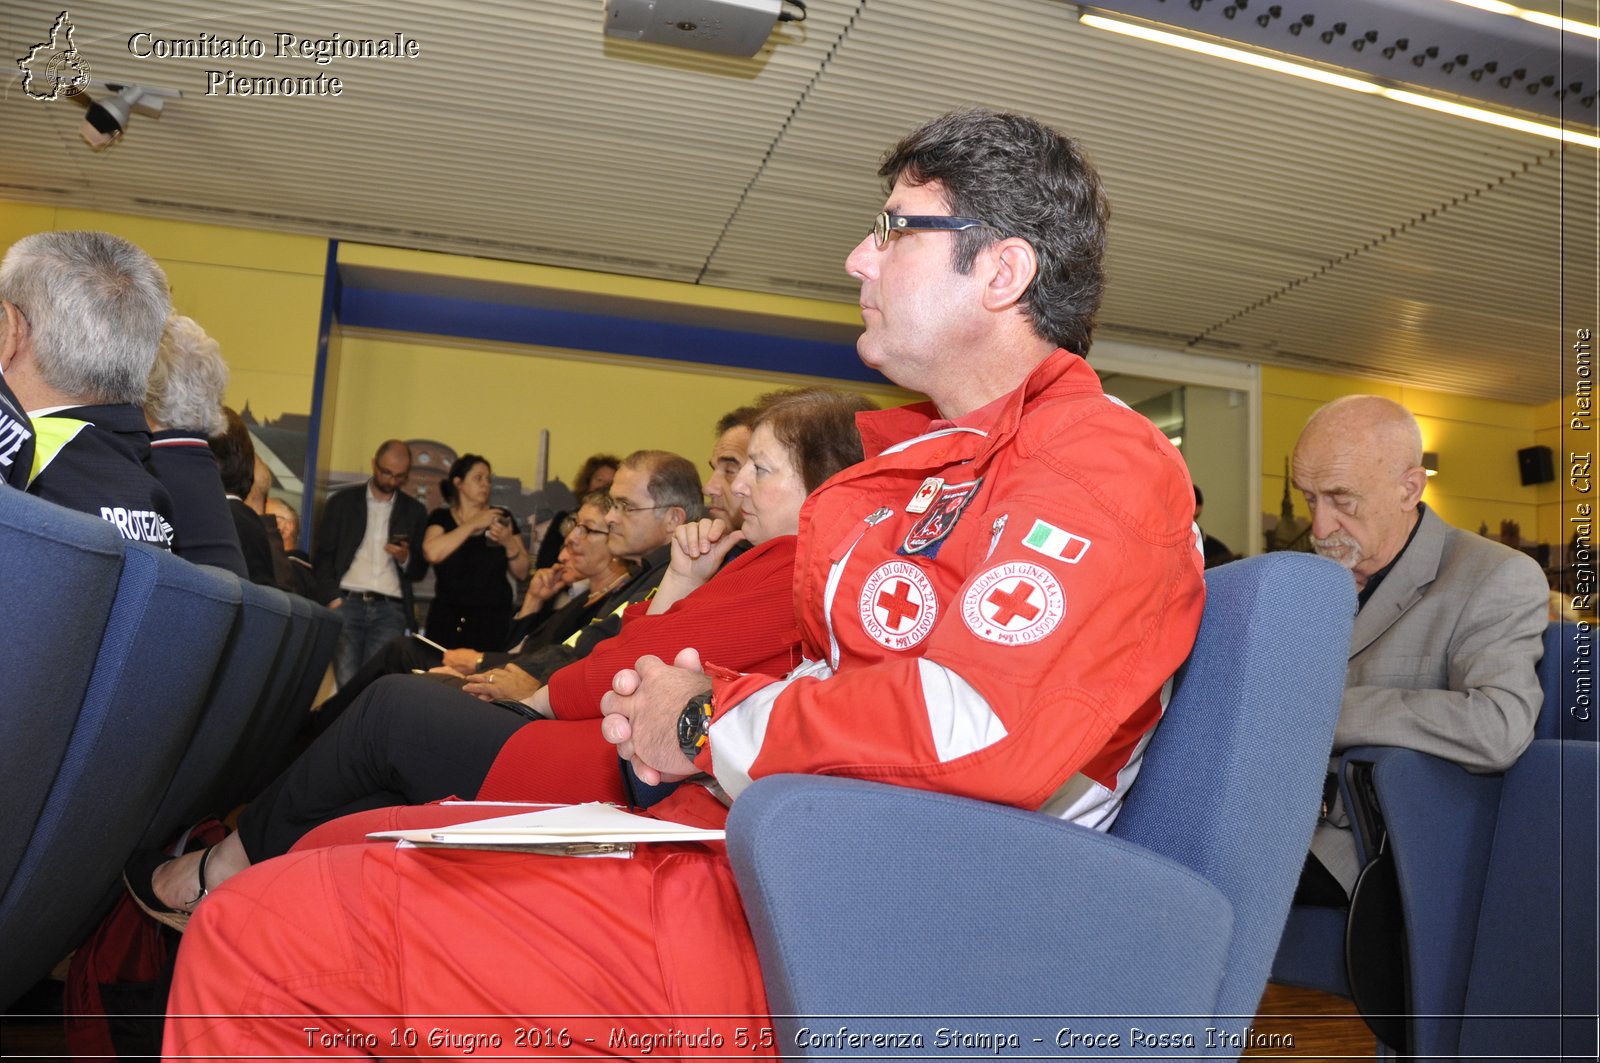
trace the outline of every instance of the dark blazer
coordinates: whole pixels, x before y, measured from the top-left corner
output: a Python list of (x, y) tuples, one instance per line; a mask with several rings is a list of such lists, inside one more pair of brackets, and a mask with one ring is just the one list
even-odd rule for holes
[[(336, 492), (326, 502), (314, 545), (313, 562), (318, 592), (318, 600), (325, 604), (341, 596), (340, 580), (352, 563), (366, 530), (366, 496), (368, 481)], [(403, 492), (396, 492), (390, 519), (390, 535), (408, 535), (410, 540), (409, 561), (401, 571), (402, 594), (409, 612), (411, 605), (411, 583), (425, 575), (428, 567), (422, 548), (427, 512), (423, 504)]]

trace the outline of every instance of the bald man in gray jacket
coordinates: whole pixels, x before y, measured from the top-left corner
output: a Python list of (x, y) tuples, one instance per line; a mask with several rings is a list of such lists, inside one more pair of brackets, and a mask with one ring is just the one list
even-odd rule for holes
[[(1404, 747), (1441, 757), (1477, 773), (1509, 769), (1530, 743), (1543, 698), (1536, 671), (1547, 621), (1547, 584), (1540, 566), (1525, 554), (1446, 524), (1420, 500), (1426, 482), (1420, 432), (1413, 416), (1400, 404), (1375, 396), (1347, 396), (1314, 412), (1297, 442), (1292, 463), (1294, 483), (1310, 505), (1315, 551), (1351, 569), (1359, 595), (1346, 686), (1332, 753), (1367, 745)], [(1360, 869), (1347, 815), (1336, 800), (1318, 824), (1299, 899), (1317, 903), (1340, 903), (1334, 884), (1347, 898)]]

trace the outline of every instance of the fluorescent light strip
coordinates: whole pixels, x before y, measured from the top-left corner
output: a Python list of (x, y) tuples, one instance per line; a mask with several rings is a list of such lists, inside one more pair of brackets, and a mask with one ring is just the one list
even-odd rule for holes
[(1600, 27), (1581, 22), (1539, 12), (1527, 10), (1499, 0), (1452, 0), (1458, 4), (1493, 13), (1517, 18), (1546, 27), (1595, 39), (1600, 39)]
[(1200, 39), (1085, 12), (1079, 15), (1081, 22), (1089, 26), (1284, 74), (1424, 108), (1586, 147), (1600, 149), (1600, 137), (1563, 129), (1551, 124), (1532, 121), (1485, 109), (1390, 87), (1342, 74)]

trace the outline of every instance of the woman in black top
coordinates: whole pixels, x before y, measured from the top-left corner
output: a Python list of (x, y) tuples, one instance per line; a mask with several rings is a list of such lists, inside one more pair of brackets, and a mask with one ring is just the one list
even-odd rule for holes
[(513, 600), (507, 572), (521, 580), (527, 576), (531, 562), (510, 513), (489, 505), (493, 474), (485, 457), (469, 453), (456, 460), (440, 487), (448, 506), (437, 509), (429, 516), (422, 549), (435, 571), (435, 597), (426, 617), (427, 637), (445, 647), (499, 645), (504, 639), (512, 616)]

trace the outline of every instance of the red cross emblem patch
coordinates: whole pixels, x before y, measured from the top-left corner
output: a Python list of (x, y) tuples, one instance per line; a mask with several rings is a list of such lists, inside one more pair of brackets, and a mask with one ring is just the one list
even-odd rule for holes
[(890, 649), (904, 650), (919, 644), (931, 631), (938, 614), (937, 598), (931, 582), (917, 565), (903, 561), (887, 561), (873, 571), (863, 585), (857, 602), (864, 630), (873, 640)]
[(1055, 576), (1047, 568), (1027, 562), (1008, 562), (994, 567), (981, 574), (968, 589), (962, 600), (961, 612), (964, 623), (979, 638), (1002, 645), (1021, 645), (1040, 641), (1058, 626), (1065, 613), (1064, 594)]

